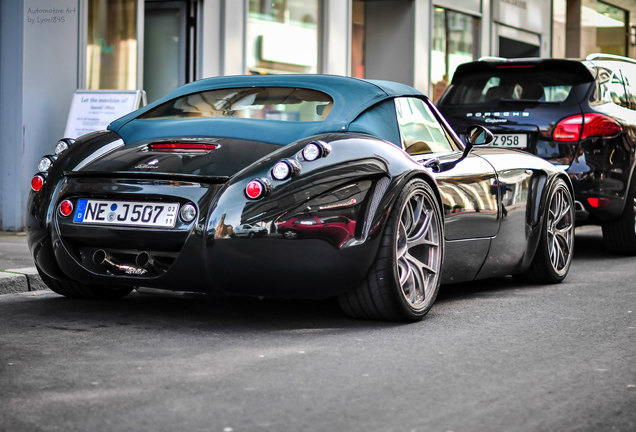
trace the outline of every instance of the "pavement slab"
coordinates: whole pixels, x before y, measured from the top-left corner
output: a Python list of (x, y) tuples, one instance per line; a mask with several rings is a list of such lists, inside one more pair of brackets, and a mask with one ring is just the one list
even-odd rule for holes
[(0, 231), (0, 294), (18, 293), (48, 289), (41, 279), (35, 267), (27, 245), (25, 232), (12, 232)]

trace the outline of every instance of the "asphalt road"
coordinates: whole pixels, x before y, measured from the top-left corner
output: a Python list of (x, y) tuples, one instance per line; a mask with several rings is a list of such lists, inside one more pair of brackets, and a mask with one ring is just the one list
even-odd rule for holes
[(120, 302), (104, 303), (66, 299), (47, 291), (0, 296), (0, 431), (362, 431), (438, 431), (442, 432), (517, 431), (636, 431), (636, 259), (606, 255), (598, 229), (577, 232), (575, 263), (565, 283), (553, 286), (519, 285), (509, 278), (443, 287), (438, 301), (424, 321), (413, 325), (358, 321), (345, 318), (332, 301), (221, 299), (135, 293)]

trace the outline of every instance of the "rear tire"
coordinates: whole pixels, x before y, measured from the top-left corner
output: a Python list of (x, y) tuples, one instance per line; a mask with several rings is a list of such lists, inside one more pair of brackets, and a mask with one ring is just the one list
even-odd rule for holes
[(607, 249), (612, 253), (626, 255), (636, 255), (636, 175), (633, 175), (626, 199), (625, 207), (621, 215), (618, 219), (604, 223), (602, 227), (603, 237), (604, 243)]
[(91, 285), (83, 284), (73, 281), (65, 281), (51, 278), (47, 275), (37, 268), (39, 274), (43, 282), (53, 291), (61, 295), (72, 298), (86, 299), (103, 300), (117, 300), (126, 296), (135, 288), (133, 287), (121, 287), (111, 288), (101, 285)]
[(559, 179), (551, 189), (547, 200), (543, 218), (541, 236), (539, 244), (531, 265), (523, 277), (516, 277), (517, 280), (526, 278), (531, 282), (547, 284), (559, 283), (567, 276), (571, 263), (574, 244), (574, 208), (572, 196), (564, 181)]
[(399, 321), (414, 321), (421, 320), (431, 308), (439, 290), (443, 252), (443, 233), (442, 214), (436, 197), (430, 185), (421, 179), (413, 179), (405, 186), (394, 205), (386, 225), (376, 259), (366, 278), (356, 287), (338, 297), (339, 304), (345, 313), (354, 318)]

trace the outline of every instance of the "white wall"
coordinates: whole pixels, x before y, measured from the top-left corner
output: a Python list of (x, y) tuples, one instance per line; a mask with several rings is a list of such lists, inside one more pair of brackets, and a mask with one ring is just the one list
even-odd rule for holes
[(351, 27), (352, 5), (350, 0), (324, 0), (323, 5), (323, 23), (322, 68), (321, 72), (327, 74), (346, 75), (350, 75), (351, 61), (350, 57), (351, 41)]
[(20, 182), (22, 170), (22, 155), (23, 151), (22, 134), (22, 96), (23, 78), (22, 74), (23, 52), (23, 3), (13, 0), (0, 0), (0, 93), (2, 97), (0, 105), (0, 228), (4, 230), (19, 230), (22, 226), (21, 191)]
[(30, 179), (36, 171), (37, 162), (42, 155), (52, 153), (56, 142), (63, 134), (72, 96), (78, 84), (79, 0), (2, 0), (1, 55), (2, 78), (1, 89), (3, 97), (0, 114), (0, 134), (3, 138), (0, 147), (0, 165), (2, 176), (0, 187), (1, 215), (1, 229), (6, 230), (19, 230), (24, 227), (26, 212), (26, 203), (30, 189)]

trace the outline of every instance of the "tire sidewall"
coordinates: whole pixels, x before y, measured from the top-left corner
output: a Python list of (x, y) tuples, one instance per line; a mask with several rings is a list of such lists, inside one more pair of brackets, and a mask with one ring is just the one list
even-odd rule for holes
[[(567, 275), (572, 262), (572, 258), (574, 249), (574, 222), (575, 218), (574, 209), (574, 202), (570, 191), (564, 181), (559, 178), (550, 189), (550, 193), (546, 202), (546, 206), (543, 220), (540, 247), (544, 249), (547, 271), (550, 272), (550, 279), (556, 282), (562, 281)], [(562, 270), (558, 271), (552, 264), (549, 251), (550, 245), (548, 235), (549, 213), (552, 200), (559, 190), (563, 190), (568, 198), (568, 202), (570, 209), (570, 219), (572, 223), (571, 244), (567, 265)]]
[[(388, 222), (393, 225), (393, 230), (391, 240), (391, 256), (394, 293), (398, 301), (399, 306), (403, 314), (407, 319), (414, 320), (418, 320), (428, 313), (434, 303), (438, 293), (441, 281), (441, 270), (443, 265), (444, 251), (444, 228), (441, 210), (437, 199), (430, 185), (424, 180), (418, 178), (409, 181), (400, 194), (394, 205), (394, 209)], [(415, 309), (407, 300), (404, 296), (399, 281), (399, 272), (397, 264), (397, 248), (399, 232), (399, 225), (402, 213), (407, 202), (412, 193), (418, 190), (422, 191), (433, 205), (435, 211), (437, 215), (436, 221), (438, 226), (440, 255), (437, 279), (432, 295), (427, 301), (424, 307), (420, 309)]]

